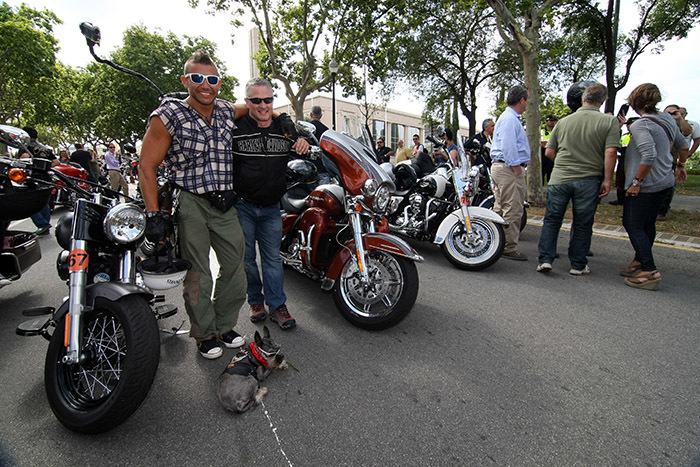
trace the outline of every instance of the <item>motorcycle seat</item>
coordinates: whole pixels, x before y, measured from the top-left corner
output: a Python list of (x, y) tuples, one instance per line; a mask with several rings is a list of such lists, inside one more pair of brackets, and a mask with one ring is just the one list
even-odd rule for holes
[(305, 197), (301, 199), (297, 199), (287, 198), (284, 208), (285, 211), (291, 214), (299, 214), (305, 210), (307, 206)]

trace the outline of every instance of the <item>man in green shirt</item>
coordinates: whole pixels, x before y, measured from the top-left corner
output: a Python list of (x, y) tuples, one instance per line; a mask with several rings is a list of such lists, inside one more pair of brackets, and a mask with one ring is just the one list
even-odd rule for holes
[(567, 206), (571, 201), (573, 212), (572, 232), (568, 252), (571, 267), (569, 273), (577, 276), (590, 273), (586, 256), (590, 246), (594, 216), (600, 199), (606, 196), (610, 191), (617, 152), (620, 145), (619, 121), (613, 116), (601, 113), (600, 108), (607, 98), (607, 89), (604, 85), (596, 83), (587, 87), (582, 96), (582, 106), (573, 114), (564, 119), (555, 126), (546, 145), (545, 155), (554, 161), (554, 166), (547, 190), (547, 207), (538, 246), (539, 254), (538, 272), (551, 272), (556, 252), (556, 243)]

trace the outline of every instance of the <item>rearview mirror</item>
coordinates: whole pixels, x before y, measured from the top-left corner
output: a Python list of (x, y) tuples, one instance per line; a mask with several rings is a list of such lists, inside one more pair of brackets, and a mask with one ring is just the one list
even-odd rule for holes
[(80, 30), (86, 39), (89, 46), (95, 44), (99, 45), (101, 39), (101, 35), (99, 27), (95, 26), (91, 23), (87, 22), (82, 22), (80, 25)]

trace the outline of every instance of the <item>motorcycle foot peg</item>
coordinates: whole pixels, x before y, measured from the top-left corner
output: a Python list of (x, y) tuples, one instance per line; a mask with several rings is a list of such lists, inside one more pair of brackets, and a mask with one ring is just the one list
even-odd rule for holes
[(52, 316), (56, 308), (48, 306), (43, 307), (38, 307), (27, 309), (22, 311), (22, 315), (28, 317), (36, 317), (51, 314)]
[(177, 314), (178, 309), (175, 305), (171, 304), (164, 304), (166, 305), (161, 305), (155, 308), (156, 319), (163, 319)]
[(24, 322), (19, 325), (16, 330), (16, 334), (23, 336), (48, 335), (46, 330), (49, 326), (51, 321), (51, 316), (41, 316)]
[(166, 299), (165, 297), (166, 296), (161, 294), (159, 295), (154, 295), (153, 300), (152, 298), (152, 303), (164, 303)]

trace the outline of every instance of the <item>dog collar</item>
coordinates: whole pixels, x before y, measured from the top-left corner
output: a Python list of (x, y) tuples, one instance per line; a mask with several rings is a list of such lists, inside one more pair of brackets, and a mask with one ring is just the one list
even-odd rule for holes
[(267, 360), (261, 355), (260, 351), (253, 341), (249, 343), (249, 348), (252, 355), (263, 367), (267, 368)]

